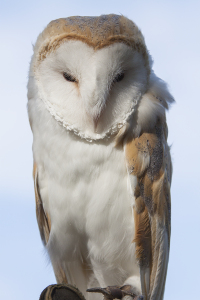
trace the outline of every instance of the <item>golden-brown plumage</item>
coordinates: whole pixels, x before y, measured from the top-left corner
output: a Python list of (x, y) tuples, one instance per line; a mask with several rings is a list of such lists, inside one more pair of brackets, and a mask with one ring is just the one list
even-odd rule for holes
[[(143, 287), (143, 294), (147, 296), (154, 294), (158, 297), (163, 294), (167, 269), (167, 264), (169, 252), (170, 236), (170, 215), (171, 211), (170, 194), (171, 170), (171, 161), (169, 148), (166, 142), (166, 127), (165, 118), (158, 119), (154, 129), (149, 133), (143, 133), (136, 139), (128, 140), (125, 146), (125, 153), (130, 176), (137, 176), (137, 185), (135, 189), (135, 206), (134, 210), (135, 232), (134, 242), (136, 243), (136, 255), (140, 266), (142, 287)], [(145, 279), (144, 270), (150, 273), (150, 282), (147, 282), (148, 275)], [(150, 289), (146, 288), (150, 284)]]
[[(38, 50), (38, 54), (37, 58), (38, 62), (44, 60), (49, 53), (53, 51), (60, 46), (60, 44), (68, 40), (79, 40), (87, 44), (92, 47), (96, 50), (110, 45), (117, 42), (121, 42), (126, 44), (131, 47), (137, 51), (142, 53), (144, 57), (146, 66), (149, 70), (149, 59), (144, 39), (137, 25), (130, 20), (123, 16), (114, 15), (113, 13), (109, 15), (103, 15), (99, 17), (84, 17), (76, 16), (67, 18), (63, 18), (50, 22), (48, 25), (39, 37), (35, 46)], [(116, 24), (119, 24), (117, 29)]]

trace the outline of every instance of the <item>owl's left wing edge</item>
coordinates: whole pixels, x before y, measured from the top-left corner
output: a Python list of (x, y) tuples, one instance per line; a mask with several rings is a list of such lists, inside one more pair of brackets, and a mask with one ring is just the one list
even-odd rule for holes
[(134, 182), (133, 190), (135, 201), (134, 209), (135, 235), (134, 240), (136, 247), (136, 256), (140, 269), (140, 274), (142, 293), (145, 297), (145, 300), (163, 300), (169, 254), (170, 236), (171, 203), (170, 194), (171, 168), (171, 160), (167, 143), (162, 124), (159, 121), (152, 133), (143, 133), (140, 137), (128, 141), (125, 146), (125, 152), (130, 182)]
[(33, 170), (34, 188), (35, 192), (36, 212), (37, 221), (40, 233), (41, 238), (44, 245), (45, 246), (47, 245), (49, 238), (51, 227), (51, 221), (49, 216), (44, 210), (42, 199), (40, 194), (39, 177), (37, 165), (38, 164), (34, 163)]
[[(35, 192), (36, 212), (37, 221), (40, 233), (41, 238), (44, 245), (45, 246), (46, 246), (49, 240), (49, 238), (51, 230), (51, 220), (49, 214), (44, 210), (42, 198), (40, 193), (39, 174), (38, 170), (37, 165), (38, 164), (34, 163), (33, 172), (34, 186)], [(57, 282), (57, 283), (62, 284), (62, 283), (67, 284), (68, 282), (63, 266), (57, 261), (52, 261), (51, 260), (54, 271)]]

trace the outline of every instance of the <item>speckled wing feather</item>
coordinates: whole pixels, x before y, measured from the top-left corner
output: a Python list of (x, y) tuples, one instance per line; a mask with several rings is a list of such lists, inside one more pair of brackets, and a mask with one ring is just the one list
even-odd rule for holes
[(137, 138), (127, 141), (125, 148), (125, 152), (130, 179), (135, 198), (134, 214), (135, 226), (135, 234), (134, 241), (136, 245), (136, 255), (140, 268), (140, 272), (142, 292), (146, 300), (163, 300), (169, 254), (170, 238), (171, 209), (170, 188), (172, 169), (169, 147), (166, 142), (167, 138), (167, 128), (165, 120), (159, 119), (154, 129), (149, 133), (143, 133)]
[[(39, 177), (38, 171), (36, 163), (34, 163), (33, 174), (34, 184), (35, 194), (36, 208), (36, 212), (37, 220), (41, 238), (44, 245), (45, 247), (47, 244), (49, 239), (51, 228), (51, 221), (49, 215), (45, 211), (43, 206), (42, 199), (40, 194)], [(52, 262), (53, 267), (57, 282), (60, 283), (68, 283), (65, 273), (62, 267), (57, 263)]]

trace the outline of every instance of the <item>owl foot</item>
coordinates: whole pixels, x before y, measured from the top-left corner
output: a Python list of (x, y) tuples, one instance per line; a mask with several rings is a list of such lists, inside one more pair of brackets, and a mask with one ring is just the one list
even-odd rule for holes
[(85, 300), (84, 296), (82, 294), (79, 290), (79, 289), (74, 286), (67, 284), (52, 284), (54, 285), (50, 285), (43, 290), (40, 296), (39, 300), (81, 300)]
[(93, 288), (87, 289), (87, 292), (101, 293), (105, 296), (104, 297), (106, 300), (121, 299), (126, 296), (128, 296), (135, 300), (143, 300), (143, 296), (139, 295), (141, 296), (136, 295), (132, 290), (132, 287), (129, 285), (126, 285), (122, 286), (109, 286), (105, 288)]

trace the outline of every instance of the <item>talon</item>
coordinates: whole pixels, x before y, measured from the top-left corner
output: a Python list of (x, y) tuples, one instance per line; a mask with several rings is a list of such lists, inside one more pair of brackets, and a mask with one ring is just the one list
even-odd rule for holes
[(130, 296), (135, 300), (142, 300), (144, 299), (143, 296), (137, 296), (135, 293), (131, 292), (132, 286), (128, 285), (123, 285), (125, 286), (109, 286), (105, 288), (98, 287), (96, 288), (92, 288), (85, 290), (88, 292), (92, 292), (101, 293), (104, 295), (105, 299), (110, 300), (117, 299), (121, 299), (125, 296)]
[(110, 295), (106, 288), (102, 288), (98, 287), (96, 288), (92, 288), (85, 290), (88, 292), (102, 293), (102, 294), (106, 295)]
[(122, 299), (123, 295), (124, 296), (122, 291), (121, 291), (120, 287), (116, 286), (109, 286), (106, 288), (95, 288), (87, 289), (87, 292), (93, 292), (102, 293), (105, 297), (105, 298), (109, 300), (118, 299)]
[(134, 300), (143, 300), (138, 298), (134, 298), (138, 296), (137, 295), (131, 291), (132, 287), (131, 285), (125, 285), (119, 288), (122, 290), (122, 291), (124, 295), (124, 296), (128, 295), (132, 297), (133, 297)]

